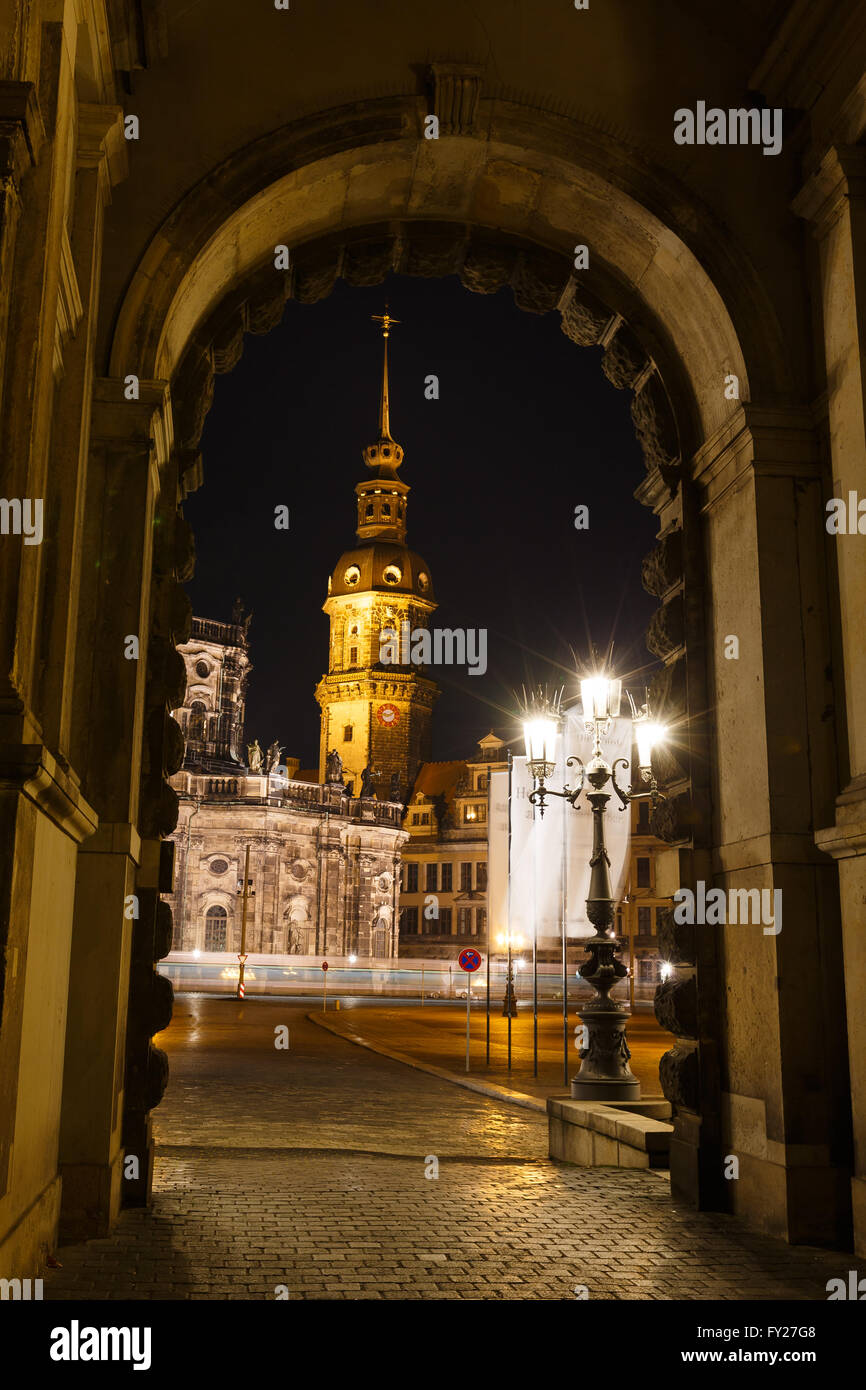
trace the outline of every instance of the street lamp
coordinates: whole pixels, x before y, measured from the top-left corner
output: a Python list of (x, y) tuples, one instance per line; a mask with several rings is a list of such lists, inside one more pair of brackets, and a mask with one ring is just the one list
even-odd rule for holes
[(501, 949), (507, 950), (507, 976), (506, 989), (502, 1011), (502, 1017), (516, 1017), (518, 1013), (516, 993), (514, 987), (513, 960), (513, 951), (522, 951), (524, 944), (524, 938), (518, 933), (514, 933), (509, 928), (497, 936), (497, 943)]
[(664, 739), (665, 729), (649, 715), (648, 691), (640, 710), (629, 697), (638, 757), (639, 781), (623, 791), (616, 779), (617, 766), (628, 767), (628, 758), (615, 759), (612, 767), (602, 755), (601, 740), (619, 714), (622, 695), (622, 682), (597, 673), (580, 681), (584, 724), (593, 738), (593, 755), (587, 766), (579, 757), (568, 757), (565, 766), (579, 765), (578, 788), (557, 790), (545, 786), (555, 767), (555, 746), (561, 723), (559, 697), (549, 700), (539, 690), (525, 706), (523, 718), (529, 768), (536, 785), (528, 800), (543, 812), (547, 796), (562, 797), (575, 807), (585, 786), (593, 817), (593, 841), (587, 915), (596, 932), (583, 946), (589, 956), (577, 973), (593, 988), (595, 995), (578, 1014), (586, 1028), (587, 1047), (580, 1049), (581, 1068), (571, 1083), (571, 1094), (576, 1099), (638, 1100), (641, 1086), (629, 1067), (630, 1054), (625, 1035), (628, 1008), (608, 998), (611, 988), (630, 972), (617, 958), (622, 951), (614, 932), (615, 909), (610, 880), (610, 860), (605, 846), (604, 817), (610, 793), (606, 788), (609, 781), (625, 810), (633, 800), (649, 796), (654, 807), (661, 796), (652, 768), (652, 751)]

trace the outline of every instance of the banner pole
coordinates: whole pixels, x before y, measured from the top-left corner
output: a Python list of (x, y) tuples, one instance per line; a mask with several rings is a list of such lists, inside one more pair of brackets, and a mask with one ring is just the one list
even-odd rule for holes
[[(538, 1078), (538, 967), (537, 932), (538, 923), (537, 864), (537, 837), (533, 832), (533, 982), (533, 1077)], [(535, 820), (535, 809), (533, 805), (533, 823)]]
[(512, 965), (511, 960), (511, 860), (512, 834), (512, 774), (513, 758), (510, 748), (508, 754), (508, 866), (507, 889), (507, 972), (506, 989), (507, 1009), (507, 1065), (509, 1072), (511, 1068), (511, 998), (510, 994)]
[(560, 889), (561, 891), (561, 906), (563, 1009), (563, 1085), (568, 1086), (569, 1057), (568, 1052), (568, 987), (567, 964), (567, 885), (566, 822), (565, 806), (563, 804), (562, 811)]

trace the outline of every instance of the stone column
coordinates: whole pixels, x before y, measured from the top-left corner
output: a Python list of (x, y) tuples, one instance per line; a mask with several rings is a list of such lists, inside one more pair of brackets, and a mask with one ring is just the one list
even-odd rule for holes
[(854, 493), (855, 505), (866, 500), (866, 146), (831, 148), (796, 198), (793, 210), (809, 221), (818, 244), (820, 279), (817, 289), (822, 314), (832, 497), (845, 501), (848, 531), (830, 537), (838, 575), (838, 612), (847, 719), (847, 741), (843, 735), (842, 790), (836, 800), (833, 825), (828, 815), (816, 835), (817, 846), (837, 860), (842, 910), (854, 1156), (852, 1188), (855, 1251), (866, 1256), (866, 960), (866, 939), (863, 932), (866, 892), (866, 517), (859, 524), (849, 510), (849, 498)]

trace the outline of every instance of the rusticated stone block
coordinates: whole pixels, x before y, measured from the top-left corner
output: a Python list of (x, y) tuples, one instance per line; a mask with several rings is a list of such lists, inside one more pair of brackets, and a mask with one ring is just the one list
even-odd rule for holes
[(697, 997), (695, 976), (687, 976), (680, 978), (674, 976), (659, 985), (656, 991), (654, 1005), (656, 1017), (661, 1027), (679, 1037), (697, 1037)]
[(170, 715), (165, 714), (164, 758), (164, 770), (166, 775), (170, 776), (181, 768), (184, 756), (185, 742), (183, 734), (179, 725)]
[(666, 472), (679, 466), (681, 457), (678, 433), (674, 415), (664, 387), (657, 373), (652, 373), (640, 391), (636, 393), (631, 403), (631, 414), (637, 437), (643, 451), (645, 463), (648, 471), (656, 467)]
[(407, 244), (404, 249), (403, 270), (410, 275), (437, 277), (455, 274), (461, 262), (465, 240), (465, 235), (462, 230), (446, 234), (439, 231), (421, 231), (411, 226)]
[[(174, 529), (174, 571), (178, 582), (188, 582), (193, 576), (195, 565), (195, 545), (193, 529), (183, 516), (179, 512)], [(195, 453), (195, 458), (200, 459), (199, 455)]]
[(346, 245), (341, 276), (352, 286), (367, 286), (381, 283), (392, 267), (393, 253), (393, 238), (380, 238), (375, 240), (355, 242)]
[(651, 817), (650, 827), (652, 834), (666, 843), (671, 844), (688, 839), (693, 835), (696, 827), (696, 818), (691, 796), (686, 792), (659, 802)]
[(171, 1021), (173, 1000), (173, 988), (170, 980), (165, 976), (153, 971), (151, 980), (150, 1003), (148, 1018), (149, 1035), (152, 1036), (166, 1028)]
[(637, 337), (624, 323), (618, 330), (606, 349), (602, 358), (602, 370), (612, 385), (619, 389), (627, 389), (633, 387), (635, 381), (647, 368), (648, 358)]
[(665, 658), (684, 644), (684, 620), (682, 594), (677, 594), (658, 609), (651, 619), (645, 640), (648, 651), (661, 658)]
[(671, 722), (686, 715), (686, 674), (685, 659), (681, 657), (663, 667), (653, 678), (650, 685), (650, 705), (655, 717), (663, 722)]
[(154, 937), (154, 960), (161, 960), (168, 954), (172, 947), (173, 915), (169, 904), (159, 900), (156, 906)]
[(663, 1094), (668, 1101), (678, 1109), (683, 1108), (696, 1112), (700, 1111), (700, 1079), (697, 1049), (678, 1045), (663, 1055), (659, 1064), (659, 1077)]
[[(169, 625), (173, 640), (179, 644), (187, 642), (190, 637), (192, 625), (192, 606), (189, 596), (184, 588), (179, 584), (172, 585), (169, 607)], [(184, 679), (184, 695), (186, 686), (186, 679)], [(179, 708), (177, 704), (172, 708)]]
[(593, 296), (581, 288), (575, 291), (568, 303), (561, 311), (561, 328), (564, 334), (580, 346), (592, 346), (597, 343), (606, 324), (610, 319), (610, 311)]
[(199, 443), (206, 416), (212, 403), (214, 383), (214, 369), (212, 352), (194, 343), (186, 353), (172, 383), (173, 412), (176, 447), (181, 450), (196, 450)]
[(140, 803), (140, 827), (143, 837), (152, 838), (160, 838), (171, 834), (177, 825), (179, 810), (179, 798), (173, 788), (160, 777), (150, 778), (142, 784)]
[(570, 272), (564, 259), (553, 256), (523, 256), (510, 279), (516, 305), (525, 311), (542, 314), (552, 311), (560, 299)]
[(153, 1109), (160, 1103), (168, 1083), (169, 1073), (169, 1066), (167, 1054), (160, 1049), (150, 1045), (148, 1049), (146, 1079), (144, 1084), (143, 1107), (145, 1111)]
[(674, 922), (674, 907), (657, 910), (657, 932), (659, 953), (662, 959), (678, 964), (694, 965), (696, 958), (695, 931), (693, 925)]
[(329, 251), (327, 258), (310, 259), (296, 264), (294, 278), (294, 296), (300, 303), (313, 303), (328, 296), (332, 291), (340, 270), (340, 252)]
[(270, 269), (268, 282), (248, 299), (246, 310), (246, 320), (248, 331), (257, 335), (266, 334), (279, 324), (283, 317), (290, 287), (290, 277), (284, 272)]
[(667, 533), (658, 544), (642, 561), (642, 584), (646, 591), (660, 598), (683, 578), (682, 531), (676, 530)]
[(214, 368), (217, 373), (224, 373), (233, 369), (242, 355), (245, 329), (245, 314), (240, 307), (215, 334), (212, 345)]
[(488, 243), (480, 243), (472, 242), (464, 261), (460, 274), (461, 281), (467, 289), (480, 293), (494, 293), (508, 283), (514, 269), (517, 252), (514, 248)]

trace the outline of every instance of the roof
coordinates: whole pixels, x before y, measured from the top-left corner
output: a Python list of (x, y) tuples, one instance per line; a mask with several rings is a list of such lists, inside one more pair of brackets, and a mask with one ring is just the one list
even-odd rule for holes
[[(436, 606), (429, 566), (419, 555), (404, 544), (378, 540), (344, 552), (336, 564), (329, 581), (329, 597), (374, 591), (404, 594), (410, 593)], [(396, 582), (389, 582), (384, 573), (390, 567), (396, 567), (400, 577)], [(346, 573), (355, 568), (359, 573), (354, 583), (346, 582)]]
[(419, 769), (412, 791), (412, 799), (420, 792), (430, 799), (443, 794), (449, 804), (452, 800), (461, 777), (465, 774), (467, 765), (464, 759), (440, 762), (424, 762)]

